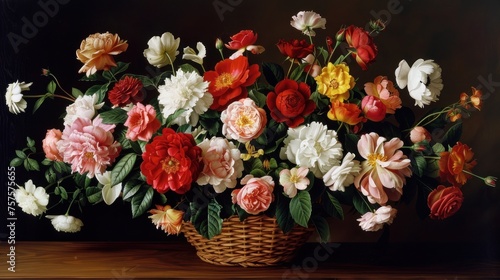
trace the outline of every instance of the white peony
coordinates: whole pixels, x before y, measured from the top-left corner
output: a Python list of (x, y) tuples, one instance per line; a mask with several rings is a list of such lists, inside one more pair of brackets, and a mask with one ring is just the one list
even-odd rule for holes
[(37, 216), (41, 214), (47, 210), (46, 206), (48, 206), (49, 196), (43, 187), (37, 187), (33, 184), (32, 180), (28, 180), (23, 187), (19, 186), (19, 187), (15, 192), (15, 198), (18, 205), (25, 213)]
[(396, 81), (399, 87), (402, 88), (408, 87), (409, 95), (415, 100), (415, 104), (422, 108), (426, 105), (428, 105), (432, 102), (437, 101), (443, 87), (443, 82), (441, 76), (442, 68), (432, 60), (428, 60), (418, 59), (410, 68), (407, 62), (403, 60), (400, 62), (398, 67), (395, 71)]
[(320, 15), (312, 11), (300, 11), (296, 16), (292, 16), (292, 19), (290, 23), (292, 27), (296, 28), (296, 29), (301, 31), (305, 34), (311, 36), (315, 36), (316, 32), (312, 29), (320, 28), (325, 29), (326, 19), (321, 17)]
[(22, 91), (27, 91), (32, 84), (31, 82), (27, 84), (24, 82), (19, 83), (17, 80), (16, 82), (9, 84), (7, 88), (5, 97), (6, 101), (6, 105), (8, 106), (10, 112), (16, 114), (21, 113), (19, 112), (24, 112), (27, 106), (27, 102), (23, 98)]
[(53, 226), (57, 231), (72, 233), (80, 231), (82, 226), (83, 226), (83, 222), (79, 219), (75, 217), (68, 215), (56, 215), (58, 216), (50, 215), (45, 216), (50, 219)]
[(360, 161), (354, 160), (355, 154), (348, 152), (344, 158), (339, 166), (334, 166), (324, 175), (323, 180), (326, 186), (327, 186), (333, 191), (345, 191), (345, 187), (353, 184), (355, 176), (359, 175), (361, 168)]
[(71, 126), (77, 118), (83, 118), (92, 119), (98, 109), (102, 108), (104, 102), (97, 104), (98, 100), (98, 94), (94, 94), (92, 95), (84, 95), (80, 96), (75, 100), (73, 104), (67, 106), (66, 111), (66, 115), (64, 118), (64, 126)]
[(111, 171), (107, 171), (101, 174), (96, 173), (95, 175), (99, 183), (103, 185), (102, 191), (102, 195), (104, 202), (108, 205), (110, 205), (119, 197), (122, 190), (122, 183), (119, 183), (113, 186), (112, 187)]
[(150, 48), (144, 50), (143, 54), (147, 59), (150, 64), (159, 68), (164, 66), (173, 64), (179, 52), (178, 50), (180, 42), (180, 38), (174, 38), (174, 35), (169, 32), (165, 32), (161, 36), (155, 36), (151, 38), (148, 42), (148, 47)]
[(317, 178), (321, 178), (326, 173), (334, 166), (338, 166), (343, 152), (341, 143), (337, 140), (337, 133), (333, 130), (328, 130), (327, 126), (317, 122), (312, 122), (311, 124), (288, 129), (288, 135), (284, 141), (284, 146), (280, 151), (280, 158), (286, 159), (299, 166), (308, 167)]
[(207, 91), (209, 83), (203, 80), (202, 76), (195, 72), (185, 72), (180, 68), (175, 75), (165, 79), (165, 85), (160, 85), (158, 89), (159, 93), (158, 99), (163, 116), (166, 118), (173, 114), (179, 109), (183, 109), (186, 110), (171, 123), (181, 125), (188, 124), (195, 126), (198, 122), (199, 116), (207, 111), (213, 102), (213, 96)]

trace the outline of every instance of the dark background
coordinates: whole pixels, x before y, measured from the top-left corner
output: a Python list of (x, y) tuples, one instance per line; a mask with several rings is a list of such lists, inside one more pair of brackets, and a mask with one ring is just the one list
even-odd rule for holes
[[(251, 56), (252, 62), (269, 61), (279, 62), (283, 59), (274, 44), (280, 39), (306, 38), (289, 25), (291, 17), (301, 10), (313, 10), (327, 19), (326, 30), (317, 30), (316, 42), (321, 45), (326, 35), (333, 36), (342, 25), (364, 26), (369, 20), (380, 19), (387, 22), (387, 30), (375, 38), (379, 51), (376, 62), (365, 73), (355, 64), (351, 64), (353, 75), (359, 78), (358, 86), (378, 75), (388, 75), (392, 80), (400, 59), (405, 59), (411, 64), (418, 58), (433, 59), (442, 67), (444, 86), (439, 105), (446, 105), (456, 101), (461, 92), (469, 92), (471, 86), (481, 88), (485, 97), (483, 110), (465, 121), (462, 141), (472, 147), (479, 162), (474, 171), (478, 174), (499, 176), (498, 165), (499, 116), (500, 66), (500, 1), (419, 1), (415, 0), (343, 1), (263, 1), (237, 0), (193, 1), (100, 1), (54, 0), (38, 1), (2, 0), (0, 8), (1, 35), (0, 58), (0, 89), (17, 80), (33, 83), (31, 94), (43, 94), (49, 80), (41, 75), (41, 68), (49, 68), (66, 88), (77, 87), (84, 91), (86, 84), (77, 81), (81, 76), (77, 72), (81, 65), (74, 55), (82, 40), (92, 33), (105, 32), (117, 33), (130, 44), (128, 50), (115, 59), (132, 63), (130, 71), (137, 73), (154, 73), (155, 69), (148, 65), (142, 53), (151, 37), (168, 31), (181, 38), (180, 52), (186, 46), (194, 47), (197, 41), (201, 41), (208, 47), (207, 70), (219, 57), (212, 44), (218, 36), (227, 42), (230, 36), (244, 29), (252, 29), (260, 35), (257, 43), (266, 47), (266, 52), (258, 56)], [(409, 205), (398, 206), (399, 213), (387, 234), (362, 232), (356, 221), (357, 215), (347, 215), (345, 221), (332, 221), (332, 242), (373, 242), (383, 238), (391, 242), (476, 242), (498, 245), (500, 230), (500, 194), (498, 189), (487, 187), (480, 180), (472, 179), (464, 187), (465, 200), (461, 210), (454, 216), (444, 221), (420, 220)], [(38, 218), (17, 211), (16, 240), (164, 240), (167, 236), (152, 225), (146, 216), (131, 220), (129, 204), (117, 200), (112, 206), (101, 205), (86, 208), (84, 213), (72, 212), (74, 216), (81, 218), (85, 225), (78, 234), (64, 234), (56, 232), (46, 218)], [(46, 130), (63, 124), (57, 119), (68, 104), (58, 100), (46, 102), (35, 115), (31, 115), (33, 99), (28, 100), (27, 114), (9, 115), (2, 92), (0, 111), (1, 161), (0, 219), (5, 221), (7, 164), (14, 155), (14, 150), (24, 147), (26, 136), (37, 139), (39, 151)], [(17, 168), (16, 180), (19, 185), (32, 177), (39, 186), (45, 181)], [(16, 47), (8, 38), (14, 34), (25, 38)], [(405, 89), (401, 93), (404, 104), (413, 104)], [(57, 10), (51, 5), (50, 14), (44, 10), (44, 3), (57, 3)], [(0, 227), (0, 237), (6, 238), (6, 227)], [(54, 210), (49, 214), (63, 214), (65, 209)], [(26, 30), (26, 24), (32, 24), (36, 29)]]

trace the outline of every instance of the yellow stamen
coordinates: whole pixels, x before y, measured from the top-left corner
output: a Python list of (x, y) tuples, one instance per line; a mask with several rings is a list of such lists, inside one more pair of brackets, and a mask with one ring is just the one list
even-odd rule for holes
[(228, 87), (233, 84), (233, 78), (231, 74), (229, 73), (223, 73), (219, 76), (218, 76), (215, 82), (215, 85), (216, 89), (220, 89), (226, 87)]
[(378, 154), (369, 154), (367, 159), (369, 164), (372, 166), (375, 166), (377, 162), (377, 160), (383, 161), (387, 161), (387, 156), (380, 154), (376, 153)]
[(178, 160), (174, 158), (169, 157), (161, 161), (162, 167), (163, 170), (167, 173), (176, 173), (179, 169), (179, 162)]

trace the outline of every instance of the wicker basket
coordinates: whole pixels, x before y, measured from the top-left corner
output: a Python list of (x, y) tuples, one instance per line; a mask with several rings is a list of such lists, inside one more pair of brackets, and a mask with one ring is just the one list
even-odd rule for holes
[(218, 265), (251, 267), (260, 266), (269, 266), (281, 264), (291, 261), (295, 256), (296, 251), (306, 242), (313, 230), (312, 228), (305, 228), (298, 226), (288, 233), (284, 234), (279, 227), (275, 218), (273, 218), (262, 215), (260, 216), (251, 216), (241, 223), (238, 217), (234, 216), (224, 220), (221, 233), (209, 240), (203, 237), (199, 234), (191, 223), (184, 223), (182, 231), (188, 241), (196, 248), (198, 256), (204, 261), (209, 263)]

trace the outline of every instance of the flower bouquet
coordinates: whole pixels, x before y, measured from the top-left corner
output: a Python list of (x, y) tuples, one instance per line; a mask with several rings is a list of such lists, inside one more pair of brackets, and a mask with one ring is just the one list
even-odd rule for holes
[[(132, 217), (148, 215), (154, 225), (168, 234), (184, 233), (191, 239), (213, 240), (222, 235), (245, 239), (251, 229), (267, 233), (270, 228), (284, 237), (278, 247), (286, 247), (294, 231), (304, 232), (295, 240), (298, 247), (313, 227), (323, 242), (330, 240), (328, 218), (343, 218), (346, 207), (359, 211), (359, 226), (366, 231), (377, 231), (392, 223), (397, 213), (396, 203), (418, 197), (416, 210), (423, 218), (446, 219), (458, 211), (463, 199), (462, 187), (469, 179), (476, 177), (495, 187), (496, 177), (482, 177), (472, 173), (476, 162), (472, 149), (460, 141), (463, 119), (482, 107), (482, 92), (474, 88), (457, 96), (457, 102), (440, 108), (434, 108), (418, 119), (410, 106), (421, 109), (438, 100), (443, 88), (440, 65), (430, 59), (419, 59), (410, 65), (404, 59), (395, 67), (394, 78), (383, 74), (374, 75), (373, 80), (361, 82), (350, 74), (350, 66), (367, 70), (378, 54), (373, 35), (385, 29), (382, 21), (370, 22), (370, 30), (355, 26), (343, 27), (319, 41), (314, 30), (326, 28), (326, 19), (311, 11), (302, 11), (292, 17), (290, 24), (303, 39), (279, 39), (274, 50), (282, 54), (282, 61), (254, 63), (259, 54), (271, 48), (258, 45), (257, 32), (242, 29), (226, 41), (217, 38), (213, 54), (200, 41), (194, 49), (186, 45), (180, 58), (181, 40), (168, 32), (151, 38), (142, 54), (149, 63), (162, 71), (153, 76), (127, 72), (129, 65), (114, 58), (127, 50), (128, 42), (111, 33), (96, 33), (83, 40), (75, 55), (84, 65), (78, 70), (89, 87), (65, 89), (51, 71), (44, 69), (43, 74), (51, 79), (43, 96), (26, 94), (32, 83), (14, 82), (7, 87), (6, 100), (10, 112), (17, 114), (25, 111), (28, 105), (25, 98), (38, 98), (32, 107), (35, 113), (47, 99), (60, 98), (69, 101), (61, 123), (48, 130), (42, 142), (43, 159), (35, 156), (39, 143), (28, 137), (26, 147), (18, 149), (10, 165), (44, 173), (46, 182), (25, 181), (14, 191), (17, 204), (25, 212), (36, 216), (45, 215), (57, 231), (78, 232), (84, 224), (78, 217), (79, 209), (98, 203), (112, 204), (118, 199), (130, 203)], [(67, 212), (47, 215), (49, 203), (68, 203)], [(414, 104), (403, 105), (400, 95), (408, 93), (415, 100)], [(216, 64), (208, 66), (204, 60), (209, 55), (221, 56)], [(446, 132), (438, 140), (430, 134), (436, 128)], [(228, 224), (236, 224), (237, 233), (226, 233)], [(260, 247), (256, 258), (271, 254)], [(231, 256), (237, 261), (240, 251), (231, 251)], [(254, 242), (272, 239), (256, 236)], [(220, 248), (227, 247), (223, 238)]]

